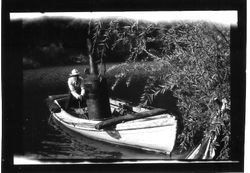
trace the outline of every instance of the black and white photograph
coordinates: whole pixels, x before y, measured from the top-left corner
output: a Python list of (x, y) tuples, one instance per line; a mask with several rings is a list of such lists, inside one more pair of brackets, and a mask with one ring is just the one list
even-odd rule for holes
[[(7, 51), (5, 59), (16, 58), (11, 69), (2, 65), (4, 77), (8, 77), (8, 83), (12, 85), (12, 89), (3, 84), (8, 91), (15, 89), (9, 96), (3, 92), (3, 97), (7, 97), (3, 102), (7, 112), (3, 117), (3, 134), (3, 147), (4, 159), (2, 163), (8, 159), (12, 160), (13, 167), (25, 165), (74, 165), (157, 164), (214, 164), (221, 163), (226, 166), (220, 170), (231, 169), (226, 165), (242, 164), (244, 141), (244, 105), (240, 106), (240, 111), (236, 105), (243, 102), (244, 83), (234, 85), (233, 79), (237, 78), (235, 58), (242, 62), (244, 58), (244, 49), (238, 45), (239, 27), (242, 22), (238, 10), (186, 10), (146, 11), (133, 11), (42, 11), (10, 11), (5, 18), (8, 22), (8, 28), (5, 47)], [(4, 142), (9, 135), (16, 139)], [(237, 96), (236, 87), (242, 88)], [(9, 143), (11, 146), (9, 151), (5, 151)], [(12, 76), (11, 71), (19, 76)], [(236, 117), (235, 112), (240, 114)], [(4, 59), (2, 64), (6, 64)]]

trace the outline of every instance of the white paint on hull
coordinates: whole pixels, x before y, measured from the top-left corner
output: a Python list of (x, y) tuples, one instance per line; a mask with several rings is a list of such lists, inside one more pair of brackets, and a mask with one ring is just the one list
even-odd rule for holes
[[(151, 150), (160, 152), (169, 153), (171, 152), (174, 146), (175, 142), (177, 127), (177, 122), (174, 117), (168, 114), (164, 114), (156, 116), (130, 121), (123, 123), (117, 125), (115, 129), (109, 130), (99, 130), (95, 129), (95, 125), (101, 121), (81, 119), (72, 116), (62, 109), (61, 113), (53, 113), (54, 117), (66, 127), (87, 137), (111, 143), (133, 147), (147, 150)], [(143, 111), (147, 110), (144, 107), (142, 110)], [(133, 110), (137, 109), (138, 113), (138, 107)]]

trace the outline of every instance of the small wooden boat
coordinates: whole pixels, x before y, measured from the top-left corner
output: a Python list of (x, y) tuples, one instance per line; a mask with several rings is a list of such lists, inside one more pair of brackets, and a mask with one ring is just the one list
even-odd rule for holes
[[(115, 144), (137, 148), (145, 150), (148, 150), (170, 154), (175, 144), (177, 128), (177, 121), (174, 116), (164, 113), (148, 117), (118, 123), (114, 125), (114, 124), (108, 127), (99, 128), (104, 121), (91, 120), (77, 117), (71, 113), (66, 111), (63, 107), (64, 103), (67, 99), (67, 95), (61, 95), (59, 96), (50, 96), (50, 110), (54, 118), (63, 125), (68, 128), (87, 137), (106, 142)], [(128, 103), (122, 101), (110, 99), (111, 112), (113, 112), (125, 105)], [(148, 108), (144, 108), (135, 106), (131, 106), (131, 111), (135, 113), (146, 112), (151, 110)], [(105, 121), (113, 120), (111, 118)]]

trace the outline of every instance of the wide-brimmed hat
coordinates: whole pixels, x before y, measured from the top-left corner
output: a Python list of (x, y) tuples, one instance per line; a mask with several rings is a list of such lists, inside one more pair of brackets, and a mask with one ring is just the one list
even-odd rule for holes
[(80, 75), (79, 71), (77, 69), (73, 69), (69, 75), (71, 76), (75, 76)]

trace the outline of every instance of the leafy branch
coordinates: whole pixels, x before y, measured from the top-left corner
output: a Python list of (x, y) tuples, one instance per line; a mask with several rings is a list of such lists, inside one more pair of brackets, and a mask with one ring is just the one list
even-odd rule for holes
[[(215, 149), (221, 148), (216, 153), (216, 159), (228, 159), (230, 148), (230, 111), (226, 114), (218, 114), (219, 106), (214, 103), (215, 97), (219, 100), (226, 99), (229, 103), (230, 99), (230, 28), (224, 27), (219, 27), (206, 23), (183, 23), (161, 24), (154, 24), (130, 20), (126, 21), (112, 20), (105, 24), (99, 24), (96, 28), (99, 41), (95, 43), (107, 46), (97, 46), (98, 52), (121, 52), (119, 55), (123, 56), (127, 62), (133, 62), (133, 64), (125, 63), (107, 71), (115, 76), (112, 88), (114, 91), (121, 83), (128, 88), (139, 83), (136, 76), (142, 75), (144, 87), (138, 88), (138, 93), (142, 93), (139, 100), (141, 104), (148, 105), (154, 105), (159, 98), (170, 92), (177, 101), (176, 105), (182, 117), (183, 130), (178, 135), (178, 147), (180, 151), (184, 151), (188, 150), (197, 144), (203, 136), (209, 135), (215, 137), (212, 144)], [(150, 57), (151, 62), (147, 63), (148, 57)], [(101, 57), (108, 54), (101, 53)], [(135, 61), (141, 61), (139, 64)]]

